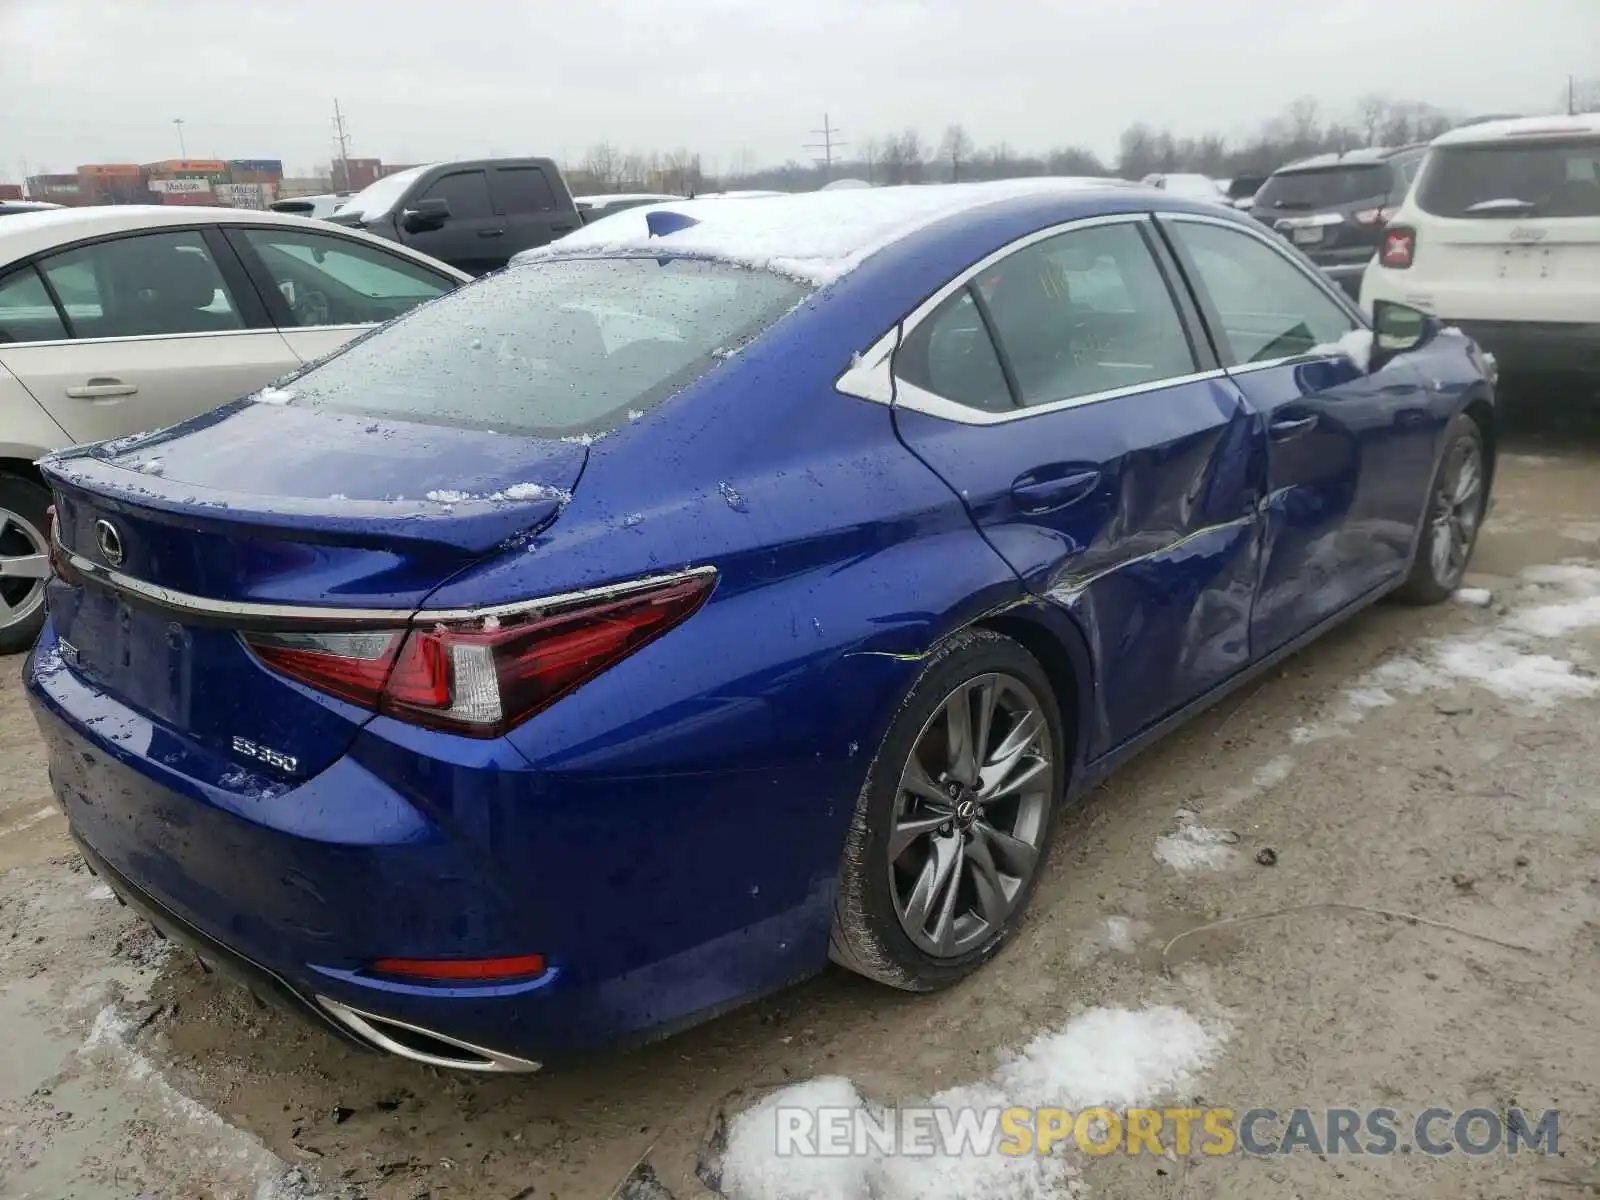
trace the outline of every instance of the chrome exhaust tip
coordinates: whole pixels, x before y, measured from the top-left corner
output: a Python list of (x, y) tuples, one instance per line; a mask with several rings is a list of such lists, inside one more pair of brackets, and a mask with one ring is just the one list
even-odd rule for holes
[(379, 1050), (416, 1062), (445, 1069), (491, 1073), (532, 1073), (541, 1070), (540, 1063), (486, 1048), (413, 1024), (364, 1012), (318, 994), (315, 1001), (332, 1018), (362, 1041)]

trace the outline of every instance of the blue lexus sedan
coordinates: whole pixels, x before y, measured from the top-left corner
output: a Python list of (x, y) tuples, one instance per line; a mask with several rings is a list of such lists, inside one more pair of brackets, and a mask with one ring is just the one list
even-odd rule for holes
[(63, 452), (42, 464), (54, 498), (49, 620), (26, 669), (55, 793), (89, 864), (125, 901), (210, 961), (354, 1041), (431, 1065), (520, 1072), (668, 1032), (838, 963), (890, 986), (924, 992), (958, 981), (995, 955), (1019, 927), (1062, 808), (1128, 755), (1381, 596), (1435, 603), (1455, 589), (1471, 556), (1495, 469), (1493, 367), (1469, 339), (1397, 304), (1366, 318), (1297, 252), (1240, 213), (1113, 181), (1039, 180), (666, 204), (619, 214), (407, 314), (276, 386), (164, 432)]

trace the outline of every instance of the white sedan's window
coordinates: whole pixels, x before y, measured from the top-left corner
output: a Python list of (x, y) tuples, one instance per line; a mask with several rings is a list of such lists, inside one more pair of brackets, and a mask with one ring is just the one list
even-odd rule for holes
[(187, 231), (152, 233), (95, 243), (48, 258), (39, 264), (65, 308), (76, 338), (137, 337), (238, 330), (245, 327), (233, 298), (200, 233)]
[(67, 333), (57, 310), (36, 271), (28, 266), (0, 281), (0, 344), (58, 340), (66, 338)]

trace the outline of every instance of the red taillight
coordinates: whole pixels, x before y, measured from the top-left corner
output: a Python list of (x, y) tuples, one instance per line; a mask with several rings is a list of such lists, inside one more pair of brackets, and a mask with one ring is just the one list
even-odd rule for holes
[(1402, 227), (1394, 227), (1385, 231), (1380, 254), (1381, 265), (1388, 268), (1401, 269), (1409, 268), (1413, 263), (1415, 251), (1416, 235), (1413, 229)]
[(483, 737), (495, 736), (521, 723), (690, 617), (710, 594), (716, 575), (708, 573), (642, 586), (619, 595), (616, 590), (545, 613), (535, 610), (501, 622), (491, 619), (391, 632), (357, 633), (245, 633), (243, 638), (265, 664), (303, 683), (409, 723)]
[(62, 545), (59, 538), (56, 509), (54, 505), (49, 505), (46, 510), (47, 522), (48, 561), (52, 573), (63, 582), (76, 586), (81, 583), (81, 576), (71, 564), (69, 554)]
[(480, 960), (424, 960), (387, 958), (374, 961), (367, 969), (370, 973), (423, 982), (451, 983), (455, 982), (474, 983), (502, 982), (540, 976), (547, 968), (543, 956), (535, 954), (504, 958)]

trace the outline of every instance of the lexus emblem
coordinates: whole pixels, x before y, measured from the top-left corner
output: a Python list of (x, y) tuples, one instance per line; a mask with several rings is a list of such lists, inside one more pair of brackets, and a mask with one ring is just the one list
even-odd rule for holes
[(96, 521), (95, 530), (97, 542), (103, 560), (111, 567), (117, 567), (122, 564), (124, 557), (124, 549), (120, 535), (117, 530), (109, 521), (103, 519)]

